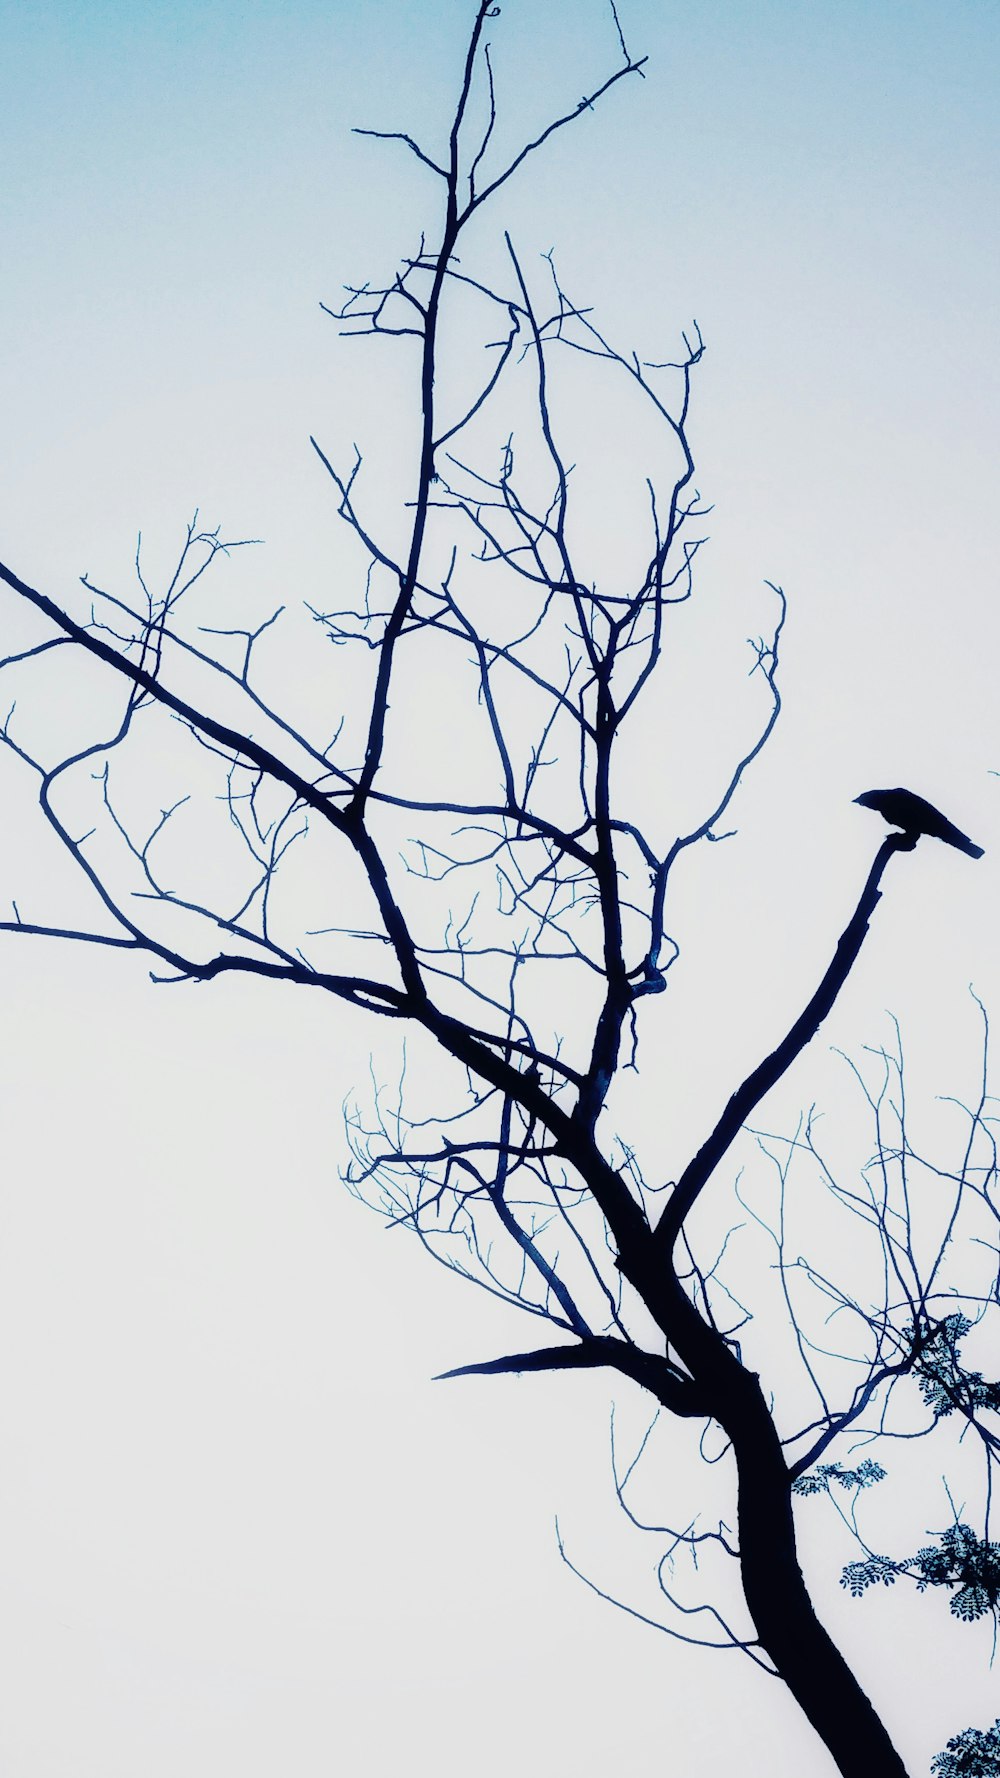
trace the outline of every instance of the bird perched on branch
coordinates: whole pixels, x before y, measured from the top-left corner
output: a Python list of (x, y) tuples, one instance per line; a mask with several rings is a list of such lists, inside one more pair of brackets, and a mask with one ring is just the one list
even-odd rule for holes
[(871, 790), (855, 798), (855, 802), (880, 814), (892, 826), (899, 828), (915, 839), (922, 835), (936, 838), (977, 859), (983, 856), (983, 848), (977, 845), (929, 802), (912, 791), (899, 787)]

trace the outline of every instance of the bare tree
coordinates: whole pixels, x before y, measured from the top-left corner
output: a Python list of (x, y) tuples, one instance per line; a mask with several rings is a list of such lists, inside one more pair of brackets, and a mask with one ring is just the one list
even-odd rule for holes
[[(676, 868), (695, 849), (722, 841), (734, 799), (777, 722), (784, 593), (769, 586), (763, 632), (751, 645), (745, 705), (734, 695), (732, 751), (716, 782), (678, 823), (648, 808), (634, 770), (636, 737), (656, 719), (675, 607), (691, 600), (703, 515), (688, 430), (689, 402), (704, 343), (695, 324), (658, 360), (619, 348), (562, 282), (553, 256), (529, 268), (509, 235), (479, 270), (480, 216), (548, 144), (643, 70), (609, 9), (616, 59), (607, 77), (528, 140), (507, 148), (487, 32), (500, 9), (479, 0), (446, 141), (427, 147), (403, 131), (362, 131), (417, 157), (435, 197), (437, 221), (386, 280), (353, 286), (330, 312), (347, 335), (402, 342), (414, 374), (413, 475), (394, 512), (359, 450), (347, 461), (313, 440), (357, 561), (357, 589), (322, 606), (242, 613), (214, 570), (241, 542), (192, 521), (166, 586), (153, 586), (136, 551), (137, 592), (114, 591), (87, 577), (72, 609), (0, 566), (29, 626), (1, 663), (12, 685), (2, 737), (37, 780), (40, 811), (84, 879), (99, 916), (49, 925), (15, 906), (4, 931), (130, 949), (152, 960), (154, 981), (199, 982), (237, 971), (321, 991), (413, 1033), (398, 1090), (380, 1085), (348, 1111), (352, 1189), (417, 1237), (436, 1258), (553, 1332), (529, 1350), (456, 1367), (448, 1376), (607, 1367), (630, 1379), (670, 1415), (721, 1435), (736, 1519), (661, 1528), (660, 1593), (676, 1616), (660, 1627), (687, 1640), (740, 1651), (787, 1685), (842, 1772), (905, 1770), (859, 1680), (817, 1617), (796, 1556), (795, 1495), (852, 1496), (847, 1519), (881, 1466), (832, 1460), (843, 1436), (899, 1437), (893, 1409), (907, 1380), (928, 1429), (946, 1421), (975, 1431), (988, 1482), (984, 1535), (955, 1518), (931, 1553), (883, 1556), (864, 1541), (849, 1584), (904, 1578), (950, 1587), (958, 1616), (997, 1612), (1000, 1577), (988, 1519), (998, 1387), (962, 1366), (960, 1344), (998, 1300), (996, 1163), (986, 1091), (965, 1112), (965, 1146), (957, 1165), (920, 1161), (907, 1133), (901, 1052), (883, 1053), (881, 1085), (864, 1084), (876, 1128), (875, 1160), (850, 1175), (826, 1155), (814, 1117), (790, 1140), (759, 1137), (777, 1200), (742, 1180), (740, 1202), (777, 1252), (778, 1310), (807, 1394), (784, 1403), (785, 1357), (762, 1376), (770, 1323), (726, 1234), (734, 1215), (719, 1171), (829, 1012), (861, 951), (891, 861), (927, 835), (956, 841), (902, 791), (873, 804), (891, 823), (821, 981), (784, 1036), (761, 1014), (762, 1061), (735, 1088), (680, 1177), (666, 1182), (612, 1126), (612, 1089), (638, 1062), (642, 1030), (680, 952), (667, 917)], [(807, 1165), (834, 1210), (865, 1229), (874, 1254), (838, 1279), (793, 1240), (789, 1172)], [(561, 416), (580, 378), (600, 414), (651, 439), (649, 473), (618, 489), (606, 451), (585, 459)], [(684, 1552), (739, 1569), (746, 1626), (675, 1593), (671, 1565)], [(83, 708), (53, 716), (45, 676), (68, 653), (85, 667)], [(956, 1280), (948, 1271), (962, 1218), (974, 1223), (981, 1270)], [(915, 1171), (948, 1187), (929, 1223), (916, 1200)], [(635, 1523), (636, 1457), (615, 1472), (620, 1501)]]

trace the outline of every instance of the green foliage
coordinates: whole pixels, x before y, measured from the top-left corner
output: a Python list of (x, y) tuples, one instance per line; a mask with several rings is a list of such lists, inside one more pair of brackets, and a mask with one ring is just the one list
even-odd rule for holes
[(991, 1729), (985, 1731), (969, 1728), (949, 1739), (946, 1750), (937, 1754), (931, 1762), (931, 1771), (939, 1778), (996, 1778), (1000, 1773), (1000, 1717)]

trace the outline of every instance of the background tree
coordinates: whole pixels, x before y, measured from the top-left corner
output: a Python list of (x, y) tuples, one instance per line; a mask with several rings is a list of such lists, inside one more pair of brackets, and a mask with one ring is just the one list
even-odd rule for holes
[[(420, 250), (385, 289), (352, 292), (344, 315), (367, 330), (415, 333), (423, 343), (417, 495), (396, 537), (363, 514), (364, 476), (325, 457), (346, 520), (368, 555), (365, 603), (311, 609), (333, 642), (374, 656), (368, 701), (338, 712), (337, 752), (276, 712), (266, 676), (284, 663), (271, 611), (253, 621), (223, 607), (189, 630), (183, 616), (204, 570), (226, 544), (194, 526), (165, 593), (153, 592), (138, 560), (144, 608), (87, 580), (96, 618), (78, 625), (11, 573), (8, 583), (80, 646), (131, 681), (112, 732), (63, 746), (54, 764), (12, 720), (9, 742), (39, 772), (47, 817), (120, 926), (90, 937), (148, 951), (184, 978), (248, 971), (314, 986), (421, 1027), (473, 1076), (412, 1140), (394, 1102), (352, 1115), (362, 1179), (377, 1180), (395, 1215), (447, 1249), (462, 1241), (487, 1286), (577, 1336), (577, 1345), (519, 1360), (516, 1368), (613, 1363), (686, 1418), (719, 1420), (742, 1463), (742, 1571), (759, 1638), (846, 1768), (859, 1757), (892, 1758), (850, 1675), (816, 1626), (794, 1570), (786, 1471), (753, 1373), (741, 1364), (736, 1327), (721, 1332), (711, 1305), (718, 1267), (669, 1263), (703, 1187), (756, 1106), (812, 1034), (853, 963), (891, 853), (913, 847), (905, 833), (886, 840), (830, 973), (785, 1042), (745, 1082), (659, 1216), (631, 1150), (594, 1136), (613, 1079), (637, 1032), (637, 1002), (660, 992), (678, 949), (664, 940), (663, 907), (675, 863), (717, 829), (777, 714), (777, 651), (784, 601), (772, 634), (754, 645), (751, 693), (761, 681), (770, 695), (712, 798), (665, 843), (612, 799), (613, 760), (661, 653), (667, 606), (686, 601), (696, 547), (686, 402), (701, 340), (692, 333), (678, 363), (659, 367), (680, 384), (672, 400), (658, 393), (653, 368), (618, 354), (553, 280), (547, 298), (536, 297), (512, 246), (503, 284), (485, 283), (452, 258), (460, 232), (519, 159), (500, 153), (486, 56), (483, 86), (460, 102), (448, 162), (431, 166), (449, 191), (443, 240), (436, 254)], [(650, 400), (675, 459), (660, 490), (647, 482), (649, 510), (629, 509), (602, 460), (596, 485), (582, 487), (583, 525), (554, 419), (560, 360), (582, 355)], [(480, 734), (457, 756), (446, 702), (442, 756), (415, 760), (408, 740), (394, 790), (381, 789), (393, 742), (427, 720), (425, 661), (430, 643), (447, 649), (478, 695)], [(452, 299), (457, 336), (466, 348), (479, 304), (505, 317), (482, 379), (466, 389), (435, 358), (442, 303)], [(162, 793), (155, 774), (197, 776), (202, 752), (208, 793), (221, 798), (233, 850), (215, 854), (208, 889), (189, 804)], [(348, 847), (361, 871), (337, 882), (337, 965), (325, 965), (328, 869), (321, 860), (294, 876), (295, 860), (326, 847), (316, 816)], [(641, 553), (629, 581), (616, 534), (613, 588), (575, 563), (619, 514)], [(58, 804), (71, 772), (86, 782), (92, 768), (104, 833), (83, 833)], [(475, 467), (494, 405), (515, 438), (491, 470)], [(894, 1373), (918, 1370), (936, 1333), (915, 1321), (907, 1345), (892, 1347)], [(450, 538), (462, 518), (481, 544), (480, 573), (466, 586)], [(143, 731), (163, 708), (182, 719), (185, 752), (171, 758), (172, 728), (143, 752)], [(537, 595), (526, 629), (513, 595), (482, 592), (503, 571)], [(423, 826), (405, 878), (390, 875), (392, 852), (419, 814)], [(607, 1327), (577, 1301), (594, 1288), (606, 1234), (617, 1263), (595, 1291)], [(667, 1359), (625, 1325), (644, 1310), (668, 1337)], [(588, 986), (553, 1020), (554, 983), (573, 970)], [(487, 1205), (511, 1243), (514, 1268), (479, 1232)], [(143, 921), (123, 899), (108, 846), (130, 867)], [(799, 1471), (821, 1453), (854, 1399), (822, 1422)], [(404, 777), (416, 764), (451, 788), (432, 802)], [(303, 686), (305, 714), (328, 715), (328, 687)], [(370, 969), (371, 946), (393, 948), (399, 977)], [(918, 1271), (906, 1308), (926, 1316), (930, 1284)], [(196, 684), (205, 669), (223, 684), (209, 714)], [(579, 1240), (578, 1269), (550, 1247), (560, 1234)], [(197, 950), (202, 923), (223, 931), (225, 949)], [(894, 1231), (886, 1212), (874, 1218), (883, 1251), (893, 1252)], [(132, 799), (153, 790), (155, 815), (143, 825)], [(499, 777), (504, 795), (476, 793), (481, 770)], [(594, 1035), (576, 1057), (561, 1023)], [(200, 638), (213, 631), (228, 640), (214, 659)], [(534, 450), (522, 437), (532, 410), (538, 421)], [(135, 768), (121, 770), (122, 749), (137, 742)], [(398, 665), (411, 660), (411, 711)], [(462, 125), (469, 125), (473, 148), (460, 163)], [(437, 717), (452, 685), (434, 682)], [(496, 945), (496, 912), (514, 938)], [(689, 767), (683, 794), (704, 791)], [(604, 1220), (587, 1218), (587, 1192)], [(416, 1055), (406, 1084), (428, 1064)], [(705, 747), (705, 778), (718, 766)]]

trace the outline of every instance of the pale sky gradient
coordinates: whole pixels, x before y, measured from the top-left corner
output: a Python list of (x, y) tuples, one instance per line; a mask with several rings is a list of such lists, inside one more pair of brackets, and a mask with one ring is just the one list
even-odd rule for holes
[[(830, 1765), (777, 1687), (731, 1656), (684, 1651), (593, 1601), (557, 1561), (554, 1512), (580, 1565), (628, 1596), (637, 1556), (609, 1496), (606, 1381), (429, 1382), (438, 1369), (519, 1345), (531, 1329), (451, 1280), (352, 1203), (339, 1187), (342, 1101), (366, 1068), (369, 1027), (260, 984), (154, 991), (139, 964), (2, 936), (4, 1165), (0, 1194), (0, 1765), (6, 1778), (315, 1778), (412, 1770), (481, 1777), (826, 1774)], [(649, 1032), (638, 1124), (675, 1171), (720, 1101), (810, 993), (868, 866), (876, 819), (850, 802), (869, 785), (905, 783), (932, 798), (988, 849), (982, 866), (930, 845), (896, 867), (866, 956), (820, 1045), (880, 1041), (885, 1007), (898, 1011), (930, 1094), (968, 1088), (976, 1034), (966, 984), (1000, 1007), (996, 922), (1000, 821), (996, 503), (1000, 10), (989, 0), (620, 2), (623, 26), (649, 70), (558, 142), (486, 223), (511, 228), (525, 261), (554, 246), (568, 288), (646, 357), (667, 357), (693, 315), (708, 340), (692, 428), (713, 536), (685, 639), (734, 664), (711, 691), (723, 716), (742, 692), (740, 648), (768, 619), (766, 576), (789, 594), (782, 724), (736, 810), (741, 836), (680, 882), (674, 916), (686, 959)], [(356, 122), (441, 137), (470, 6), (464, 0), (24, 5), (0, 4), (0, 555), (57, 599), (82, 571), (125, 586), (140, 527), (153, 563), (166, 561), (190, 512), (267, 545), (231, 566), (248, 596), (324, 601), (343, 559), (309, 431), (341, 454), (366, 443), (388, 489), (407, 362), (342, 342), (317, 302), (394, 264), (437, 196), (406, 152), (351, 137)], [(857, 1651), (863, 1677), (918, 1773), (954, 1731), (998, 1713), (985, 1631), (952, 1626), (939, 1598), (845, 1600), (822, 1542), (811, 1550), (824, 1617)], [(494, 34), (514, 130), (579, 95), (615, 54), (613, 30), (599, 0), (506, 0)], [(54, 891), (29, 785), (0, 757), (5, 826), (0, 895), (30, 917)], [(805, 1058), (788, 1107), (819, 1090)]]

